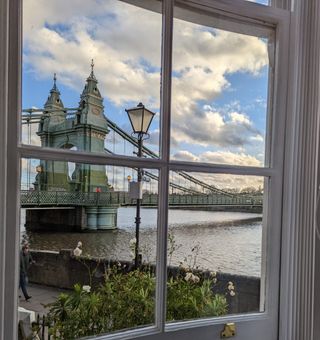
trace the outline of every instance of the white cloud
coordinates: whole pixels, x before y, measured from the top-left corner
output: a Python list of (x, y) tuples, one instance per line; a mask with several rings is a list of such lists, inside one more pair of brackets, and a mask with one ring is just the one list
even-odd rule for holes
[(199, 161), (199, 157), (186, 150), (181, 150), (174, 154), (172, 157), (174, 160), (187, 161), (193, 161), (191, 162)]
[(254, 156), (243, 153), (234, 153), (230, 151), (207, 151), (200, 154), (196, 155), (186, 150), (181, 150), (173, 155), (173, 159), (177, 160), (186, 161), (192, 161), (209, 163), (224, 164), (228, 164), (244, 166), (258, 166), (256, 167), (262, 166), (261, 161)]
[[(46, 78), (51, 74), (57, 71), (60, 81), (74, 88), (80, 92), (84, 85), (84, 80), (88, 76), (90, 59), (94, 58), (96, 66), (95, 71), (99, 81), (102, 93), (117, 105), (122, 105), (129, 101), (141, 101), (154, 108), (159, 106), (160, 86), (160, 56), (161, 18), (159, 14), (148, 13), (148, 16), (144, 16), (145, 11), (126, 4), (113, 1), (100, 1), (90, 2), (91, 9), (87, 11), (87, 6), (86, 2), (75, 0), (69, 1), (66, 7), (64, 2), (60, 1), (54, 2), (55, 6), (47, 10), (47, 2), (39, 1), (36, 6), (40, 9), (35, 17), (33, 9), (35, 5), (34, 0), (27, 0), (25, 4), (25, 61), (40, 78)], [(141, 55), (155, 70), (150, 71), (142, 60)], [(85, 12), (86, 18), (80, 15)], [(76, 9), (72, 13), (72, 7)], [(111, 17), (108, 21), (106, 16)], [(56, 14), (61, 12), (61, 16)]]
[(236, 112), (231, 112), (230, 115), (231, 121), (235, 123), (246, 124), (244, 125), (251, 126), (252, 124), (252, 123), (246, 115)]
[[(185, 161), (199, 162), (236, 165), (245, 166), (255, 166), (259, 167), (262, 166), (262, 162), (255, 157), (244, 153), (235, 153), (228, 151), (223, 152), (221, 151), (210, 152), (210, 151), (199, 154), (201, 155), (196, 155), (186, 150), (181, 150), (174, 154), (172, 158), (176, 160)], [(263, 186), (263, 178), (254, 176), (244, 176), (221, 174), (214, 174), (194, 173), (189, 175), (191, 175), (208, 184), (213, 185), (221, 189), (230, 189), (240, 191), (245, 188), (250, 187), (258, 188)], [(179, 177), (176, 173), (173, 177), (176, 182), (179, 183)], [(189, 185), (186, 182), (185, 185)]]
[[(204, 31), (203, 27), (181, 21), (176, 21), (177, 26), (174, 32), (174, 62), (173, 67), (177, 74), (173, 81), (173, 95), (172, 99), (173, 119), (173, 135), (178, 139), (192, 143), (197, 142), (203, 145), (213, 144), (217, 146), (242, 146), (250, 141), (250, 136), (259, 134), (252, 121), (244, 114), (237, 112), (231, 112), (228, 119), (224, 118), (221, 113), (216, 112), (211, 106), (212, 101), (226, 89), (230, 86), (226, 77), (229, 73), (240, 72), (249, 72), (255, 75), (267, 64), (267, 52), (265, 43), (257, 38), (221, 31)], [(198, 101), (205, 102), (202, 108), (198, 106)], [(236, 104), (240, 103), (231, 103), (234, 110)]]
[(260, 142), (264, 142), (264, 140), (263, 136), (259, 135), (256, 135), (249, 138), (253, 141)]
[(228, 115), (224, 117), (221, 113), (214, 111), (203, 111), (199, 112), (195, 106), (194, 108), (194, 112), (189, 114), (187, 117), (173, 119), (173, 135), (177, 140), (181, 142), (183, 141), (192, 144), (196, 142), (204, 146), (237, 147), (241, 147), (250, 142), (250, 136), (260, 136), (260, 132), (255, 128), (253, 122), (244, 114), (236, 112), (232, 112)]
[(234, 164), (244, 166), (260, 166), (262, 165), (260, 161), (256, 158), (250, 155), (245, 154), (243, 153), (239, 153), (239, 154), (228, 151), (224, 152), (220, 151), (213, 152), (209, 151), (204, 153), (200, 157), (202, 161), (206, 162), (222, 164)]
[[(218, 174), (196, 173), (188, 173), (193, 177), (207, 184), (214, 186), (219, 189), (232, 191), (239, 192), (243, 189), (249, 187), (257, 189), (264, 187), (264, 181), (263, 177), (251, 176), (230, 175), (226, 174)], [(183, 184), (183, 186), (192, 188), (195, 190), (202, 191), (202, 188), (189, 181), (185, 180), (179, 175), (177, 173), (171, 172), (170, 175), (170, 180), (178, 184)]]
[[(176, 160), (184, 161), (201, 162), (221, 164), (227, 164), (247, 166), (262, 166), (262, 162), (255, 157), (244, 153), (234, 153), (230, 151), (215, 151), (213, 152), (209, 151), (196, 155), (186, 150), (181, 150), (174, 154), (172, 158)], [(253, 187), (257, 189), (263, 186), (263, 177), (251, 176), (240, 176), (236, 175), (192, 173), (191, 175), (208, 184), (213, 185), (220, 189), (227, 189), (239, 191), (248, 187)], [(174, 174), (174, 178), (177, 183), (179, 182), (179, 176)]]

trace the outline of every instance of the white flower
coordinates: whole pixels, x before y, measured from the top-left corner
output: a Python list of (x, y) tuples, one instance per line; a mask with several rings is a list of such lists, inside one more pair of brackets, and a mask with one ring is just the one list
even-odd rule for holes
[(230, 291), (235, 289), (234, 285), (231, 281), (229, 282), (228, 283), (228, 290)]
[(133, 258), (135, 258), (135, 252), (134, 254), (131, 250), (130, 255), (130, 257)]
[(194, 283), (198, 283), (200, 280), (200, 278), (192, 273), (190, 272), (188, 272), (185, 277), (185, 281), (189, 282), (189, 281)]
[(210, 271), (210, 275), (213, 277), (216, 277), (217, 274), (216, 271), (212, 271), (211, 273)]
[(190, 281), (193, 274), (190, 272), (188, 272), (185, 276), (185, 281), (188, 281), (186, 282)]
[(215, 278), (212, 280), (215, 285), (217, 282), (217, 278)]
[(193, 281), (194, 283), (198, 283), (200, 280), (200, 279), (197, 275), (193, 275)]
[(90, 293), (91, 289), (91, 286), (87, 285), (85, 285), (82, 287), (83, 291), (84, 291), (88, 293)]
[(129, 242), (130, 246), (134, 246), (136, 243), (136, 238), (135, 237), (131, 239), (130, 240)]
[(230, 291), (230, 296), (235, 296), (235, 291), (233, 290)]
[(233, 290), (236, 288), (232, 285), (229, 285), (228, 288), (229, 291)]

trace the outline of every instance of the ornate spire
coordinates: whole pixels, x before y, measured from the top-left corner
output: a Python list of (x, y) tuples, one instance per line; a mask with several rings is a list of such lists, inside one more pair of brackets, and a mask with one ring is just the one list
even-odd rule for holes
[(54, 83), (53, 88), (56, 92), (57, 91), (56, 82), (57, 78), (56, 77), (56, 73), (54, 73), (54, 79), (53, 77)]
[(47, 100), (45, 104), (45, 108), (59, 107), (63, 108), (63, 104), (60, 98), (60, 92), (56, 84), (57, 78), (56, 73), (54, 73), (53, 82), (53, 86), (51, 90)]
[(88, 102), (88, 97), (86, 100), (85, 97), (89, 96), (93, 96), (101, 99), (102, 98), (99, 90), (97, 86), (98, 82), (97, 78), (95, 77), (94, 70), (94, 61), (92, 58), (91, 63), (91, 72), (89, 76), (86, 81), (86, 84), (81, 95), (81, 102), (83, 102), (83, 99), (87, 104)]
[(91, 72), (89, 78), (89, 79), (93, 79), (96, 80), (96, 78), (94, 74), (94, 68), (95, 64), (94, 66), (94, 61), (92, 58), (91, 63)]
[(60, 94), (60, 92), (57, 87), (56, 82), (57, 80), (56, 73), (54, 73), (53, 82), (53, 86), (50, 92), (50, 93), (55, 92), (59, 94)]

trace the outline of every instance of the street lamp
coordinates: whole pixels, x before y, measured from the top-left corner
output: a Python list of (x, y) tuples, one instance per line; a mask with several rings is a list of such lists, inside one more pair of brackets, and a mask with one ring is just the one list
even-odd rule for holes
[[(129, 109), (125, 110), (127, 113), (133, 130), (133, 134), (137, 134), (138, 146), (138, 151), (137, 156), (142, 158), (142, 152), (143, 140), (149, 138), (148, 130), (155, 114), (149, 110), (140, 102), (136, 107)], [(138, 267), (140, 263), (139, 256), (139, 231), (141, 220), (140, 214), (141, 198), (137, 198), (135, 223), (136, 225), (136, 233), (135, 256), (135, 268), (139, 268)], [(140, 189), (142, 179), (143, 171), (141, 168), (138, 168), (138, 176), (137, 181)]]

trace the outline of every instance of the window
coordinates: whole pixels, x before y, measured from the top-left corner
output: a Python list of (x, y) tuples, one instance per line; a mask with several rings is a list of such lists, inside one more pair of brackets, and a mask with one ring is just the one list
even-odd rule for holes
[[(284, 145), (278, 131), (283, 125), (283, 115), (273, 95), (278, 75), (275, 69), (282, 49), (275, 51), (276, 26), (255, 18), (252, 22), (239, 15), (233, 16), (214, 7), (188, 5), (178, 1), (172, 12), (167, 2), (164, 7), (164, 16), (174, 19), (163, 22), (163, 39), (161, 44), (161, 2), (129, 3), (111, 0), (97, 7), (84, 3), (82, 8), (70, 2), (63, 17), (57, 1), (49, 10), (44, 7), (36, 19), (32, 14), (32, 2), (25, 1), (24, 19), (23, 104), (21, 145), (22, 157), (30, 145), (41, 146), (33, 149), (32, 157), (23, 157), (21, 164), (21, 191), (23, 242), (30, 242), (31, 247), (55, 251), (81, 243), (80, 250), (92, 257), (105, 258), (104, 266), (80, 262), (80, 273), (89, 267), (89, 277), (79, 280), (82, 307), (76, 309), (79, 314), (95, 295), (82, 288), (88, 285), (96, 290), (100, 301), (104, 301), (103, 290), (97, 288), (100, 276), (104, 291), (122, 275), (127, 279), (127, 265), (133, 281), (135, 271), (146, 276), (145, 280), (138, 277), (125, 302), (132, 300), (123, 311), (114, 307), (105, 314), (105, 324), (101, 325), (98, 301), (95, 305), (98, 313), (94, 318), (91, 312), (85, 319), (93, 319), (94, 329), (88, 332), (83, 324), (76, 327), (76, 332), (65, 336), (74, 337), (119, 331), (142, 326), (155, 327), (163, 323), (160, 311), (166, 306), (167, 329), (177, 328), (177, 321), (192, 320), (189, 326), (199, 319), (219, 327), (228, 314), (234, 314), (231, 320), (246, 321), (246, 313), (269, 319), (263, 327), (276, 326), (277, 280), (278, 256), (280, 245), (281, 190), (276, 184), (281, 182), (283, 147), (275, 148), (277, 142)], [(135, 116), (130, 117), (132, 128), (125, 112), (137, 114), (142, 109), (154, 115), (148, 134), (131, 135)], [(50, 270), (43, 282), (36, 265), (30, 274), (35, 283), (70, 288), (76, 281), (61, 277), (58, 284), (50, 281)], [(200, 312), (190, 313), (189, 299), (195, 299), (198, 289), (208, 291), (210, 302), (199, 301)], [(93, 59), (81, 94), (80, 78), (88, 53)], [(43, 95), (35, 88), (49, 89), (50, 74), (54, 74), (48, 98), (42, 107)], [(143, 195), (130, 200), (133, 186), (142, 184)], [(170, 55), (170, 33), (173, 29), (172, 60), (165, 56), (160, 64), (160, 45), (165, 55)], [(64, 236), (65, 231), (90, 231), (90, 234)], [(196, 209), (197, 214), (178, 211), (167, 207)], [(80, 108), (73, 104), (75, 92), (80, 92)], [(71, 255), (70, 264), (62, 264), (62, 268), (79, 265)], [(80, 318), (70, 310), (70, 324)], [(201, 209), (223, 210), (220, 214), (205, 212)], [(139, 264), (149, 267), (147, 271), (135, 269)], [(130, 247), (133, 254), (135, 267), (130, 264)], [(66, 50), (73, 62), (66, 64)], [(41, 255), (34, 253), (40, 264), (44, 261)], [(119, 294), (116, 298), (115, 306), (122, 304)], [(246, 302), (244, 296), (252, 296), (253, 303)], [(55, 234), (40, 234), (43, 229)], [(163, 137), (170, 133), (170, 143)], [(194, 289), (189, 297), (185, 290)], [(62, 326), (57, 332), (66, 332)], [(169, 266), (165, 276), (166, 261)]]
[[(22, 143), (18, 148), (21, 159), (36, 159), (50, 163), (59, 162), (58, 166), (64, 175), (76, 172), (77, 166), (85, 164), (93, 167), (108, 166), (149, 169), (158, 172), (160, 182), (159, 186), (158, 245), (157, 256), (157, 304), (155, 316), (155, 328), (144, 329), (140, 332), (156, 332), (164, 327), (165, 295), (165, 265), (166, 243), (164, 239), (167, 233), (168, 203), (170, 199), (168, 195), (171, 172), (183, 172), (194, 178), (198, 175), (219, 176), (256, 176), (263, 178), (264, 207), (267, 201), (267, 214), (268, 222), (272, 222), (275, 233), (271, 233), (270, 229), (266, 230), (264, 250), (266, 254), (266, 290), (263, 286), (262, 292), (266, 292), (261, 315), (252, 315), (248, 317), (242, 314), (238, 316), (204, 319), (189, 322), (169, 324), (165, 329), (180, 332), (179, 328), (193, 327), (188, 334), (204, 334), (209, 330), (217, 334), (222, 324), (229, 320), (236, 321), (241, 330), (244, 321), (247, 327), (242, 336), (246, 337), (256, 331), (266, 334), (265, 330), (271, 329), (276, 339), (277, 310), (278, 294), (276, 293), (279, 279), (277, 275), (279, 264), (280, 237), (282, 166), (284, 140), (280, 132), (284, 125), (285, 99), (281, 91), (286, 90), (285, 82), (287, 78), (283, 67), (286, 62), (286, 41), (287, 19), (276, 11), (271, 14), (263, 9), (255, 16), (249, 17), (245, 14), (251, 13), (251, 3), (239, 6), (219, 6), (218, 2), (211, 5), (201, 3), (185, 6), (187, 2), (177, 2), (177, 7), (181, 6), (187, 13), (203, 15), (203, 26), (205, 22), (205, 15), (217, 15), (225, 30), (230, 30), (235, 33), (251, 35), (252, 31), (242, 32), (241, 27), (247, 26), (258, 30), (262, 27), (275, 32), (275, 54), (275, 59), (273, 64), (274, 69), (271, 73), (268, 92), (269, 96), (268, 102), (270, 110), (266, 118), (266, 135), (271, 138), (265, 142), (266, 149), (263, 166), (253, 167), (237, 164), (183, 161), (169, 159), (170, 151), (168, 138), (170, 127), (170, 82), (175, 76), (171, 71), (171, 64), (170, 57), (172, 28), (171, 23), (174, 13), (169, 1), (165, 1), (164, 8), (163, 49), (160, 110), (161, 114), (160, 133), (160, 159), (154, 157), (139, 159), (132, 157), (119, 157), (112, 154), (106, 158), (103, 154), (91, 154), (85, 150), (75, 152), (69, 151), (74, 145), (68, 140), (62, 140), (60, 146), (65, 147), (60, 150), (31, 147)], [(54, 124), (64, 123), (64, 115), (55, 117)], [(61, 163), (74, 163), (74, 171), (69, 170), (68, 166), (64, 168)], [(137, 335), (140, 331), (126, 333), (130, 336)], [(271, 261), (274, 266), (270, 271)], [(189, 16), (185, 21), (191, 21)], [(173, 42), (173, 51), (175, 46)]]
[[(117, 240), (111, 241), (111, 234), (100, 235), (99, 239), (78, 235), (89, 255), (124, 261), (119, 264), (125, 268), (130, 260), (128, 253), (134, 242), (139, 243), (139, 249), (135, 251), (135, 265), (138, 260), (151, 267), (150, 274), (157, 284), (146, 288), (150, 295), (144, 303), (153, 311), (144, 322), (133, 302), (125, 310), (129, 313), (122, 322), (114, 320), (125, 313), (117, 309), (118, 314), (107, 313), (107, 327), (97, 327), (90, 333), (73, 333), (69, 337), (119, 331), (138, 326), (161, 326), (163, 315), (158, 313), (166, 305), (167, 328), (177, 327), (177, 321), (201, 319), (219, 326), (229, 313), (240, 322), (246, 320), (245, 314), (262, 313), (255, 318), (266, 318), (275, 328), (277, 323), (276, 305), (278, 297), (277, 287), (279, 262), (277, 258), (280, 245), (281, 192), (275, 183), (281, 180), (283, 147), (275, 148), (276, 142), (283, 146), (278, 130), (283, 125), (284, 113), (279, 110), (277, 99), (273, 97), (277, 77), (276, 66), (283, 51), (275, 51), (276, 25), (254, 18), (250, 21), (209, 6), (192, 6), (178, 1), (171, 12), (167, 2), (164, 7), (164, 16), (172, 16), (173, 22), (164, 22), (161, 43), (161, 2), (128, 3), (114, 0), (105, 2), (104, 7), (85, 4), (76, 7), (71, 1), (65, 12), (67, 16), (55, 15), (55, 11), (61, 13), (60, 3), (53, 3), (51, 9), (44, 8), (36, 18), (32, 14), (32, 2), (25, 0), (24, 5), (24, 69), (22, 143), (27, 151), (32, 144), (47, 148), (44, 159), (40, 148), (34, 149), (33, 158), (22, 159), (21, 195), (24, 235), (33, 246), (45, 250), (48, 236), (38, 236), (40, 230), (82, 230), (97, 231), (113, 229)], [(154, 116), (148, 134), (134, 138), (125, 111), (136, 115), (141, 108), (150, 110)], [(123, 208), (135, 202), (128, 200), (128, 189), (135, 183), (143, 183), (143, 197), (137, 208), (135, 226), (133, 215), (135, 208)], [(189, 299), (195, 299), (198, 289), (203, 291), (208, 288), (204, 310), (199, 309), (204, 302), (198, 301), (195, 314), (190, 312)], [(61, 243), (52, 240), (49, 251), (65, 248), (64, 235), (54, 234)], [(52, 87), (42, 110), (40, 92), (35, 96), (35, 88), (47, 88)], [(85, 86), (80, 85), (80, 73), (84, 81), (88, 53), (93, 57)], [(171, 54), (170, 30), (173, 30), (172, 57), (160, 59), (160, 46), (166, 56)], [(159, 209), (143, 210), (140, 218), (140, 203)], [(79, 109), (74, 103), (75, 92), (81, 93)], [(71, 216), (81, 214), (80, 222), (69, 223)], [(77, 245), (71, 234), (67, 239), (73, 245)], [(144, 159), (129, 158), (135, 152)], [(127, 237), (123, 229), (126, 224), (130, 225)], [(43, 283), (35, 272), (33, 281)], [(72, 63), (65, 63), (67, 50)], [(168, 267), (166, 284), (164, 272), (166, 262)], [(69, 289), (71, 284), (63, 283), (59, 285)], [(81, 284), (94, 284), (91, 278)], [(186, 292), (197, 284), (190, 296)], [(171, 103), (168, 91), (172, 83)], [(222, 212), (204, 213), (204, 209)], [(166, 160), (166, 152), (170, 152), (170, 161)], [(114, 154), (122, 154), (122, 158), (113, 158)], [(219, 241), (219, 230), (225, 241)], [(139, 137), (144, 147), (139, 150)], [(133, 129), (135, 116), (130, 118)], [(170, 142), (165, 137), (170, 130)], [(178, 207), (195, 211), (181, 211)], [(114, 248), (106, 247), (110, 241)], [(51, 86), (50, 73), (54, 75)], [(213, 246), (218, 242), (222, 248)]]

